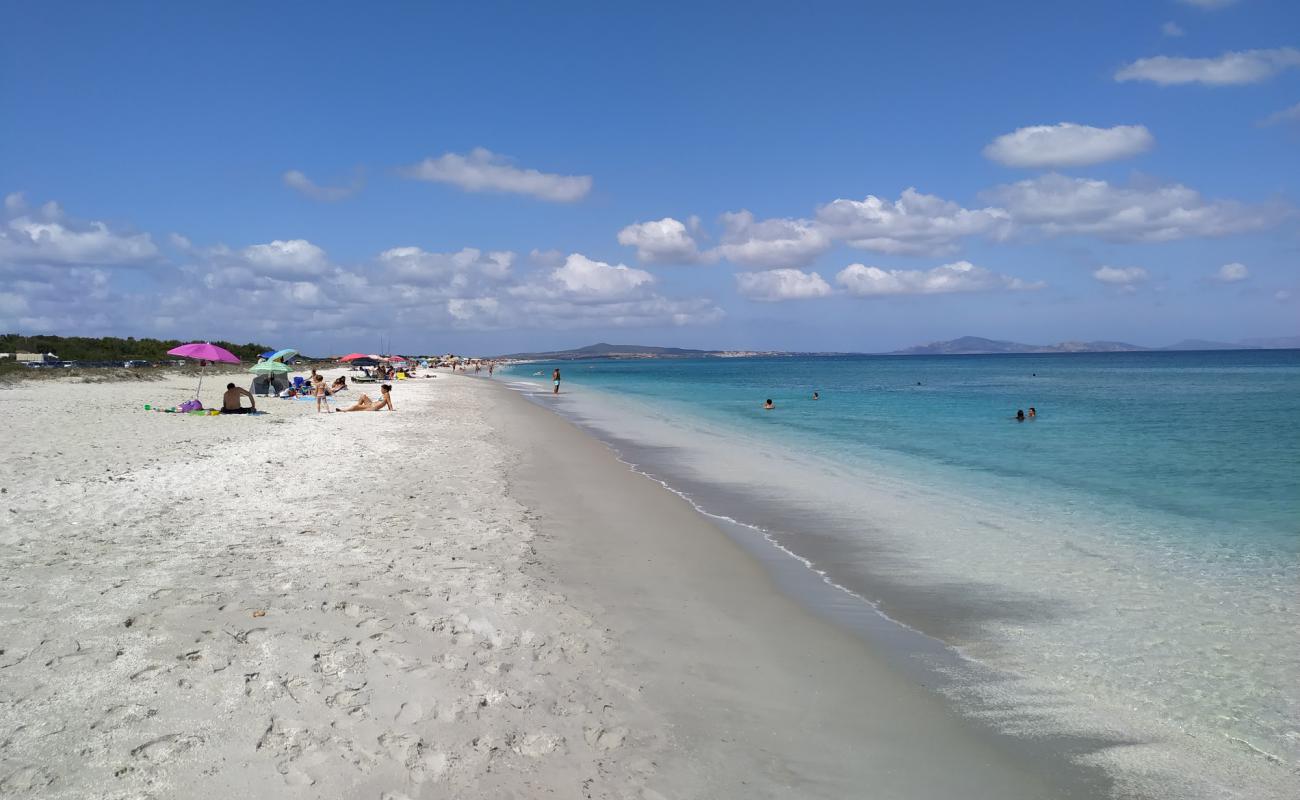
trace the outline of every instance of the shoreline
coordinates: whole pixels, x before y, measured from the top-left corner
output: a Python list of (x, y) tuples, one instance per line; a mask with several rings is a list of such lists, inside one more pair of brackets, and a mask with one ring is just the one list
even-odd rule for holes
[[(528, 421), (505, 435), (523, 455), (512, 484), (525, 504), (540, 511), (539, 529), (547, 543), (552, 573), (583, 603), (607, 609), (617, 641), (659, 671), (696, 677), (689, 704), (652, 681), (647, 690), (668, 713), (696, 763), (712, 761), (695, 771), (715, 776), (708, 795), (743, 796), (758, 789), (741, 785), (743, 775), (766, 774), (774, 787), (790, 776), (805, 776), (795, 796), (845, 797), (867, 785), (883, 797), (1106, 797), (1112, 784), (1104, 774), (1066, 761), (1050, 745), (1015, 740), (960, 716), (945, 699), (853, 633), (809, 609), (781, 590), (782, 576), (687, 501), (655, 479), (635, 471), (606, 444), (557, 413), (503, 385), (489, 383), (505, 409), (496, 413), (507, 431), (514, 416)], [(722, 742), (710, 740), (710, 728), (740, 713), (754, 736)], [(686, 641), (685, 651), (665, 652), (663, 642)], [(709, 715), (720, 707), (734, 709), (716, 720)]]
[[(798, 441), (763, 439), (693, 412), (688, 403), (659, 406), (633, 391), (622, 393), (594, 382), (551, 404), (549, 394), (535, 398), (603, 441), (636, 470), (680, 494), (726, 529), (730, 519), (767, 540), (753, 550), (802, 604), (858, 632), (881, 654), (903, 653), (892, 661), (941, 690), (964, 715), (1046, 757), (1066, 758), (1086, 775), (1102, 769), (1122, 796), (1289, 797), (1286, 750), (1262, 746), (1254, 735), (1210, 715), (1236, 693), (1249, 702), (1269, 691), (1277, 700), (1248, 717), (1255, 731), (1286, 731), (1288, 634), (1234, 643), (1232, 633), (1214, 638), (1215, 650), (1192, 651), (1215, 631), (1201, 620), (1222, 623), (1266, 591), (1230, 594), (1232, 573), (1206, 573), (1202, 582), (1151, 559), (1123, 538), (1101, 541), (1103, 529), (1082, 528), (1093, 518), (1072, 508), (1052, 519), (1023, 514), (1025, 503), (1003, 503), (1000, 495), (970, 496), (964, 484), (917, 483), (906, 469), (895, 473), (885, 464), (846, 464), (801, 450)], [(1162, 616), (1144, 629), (1113, 626), (1144, 601), (1168, 603), (1194, 587), (1230, 602), (1219, 615)], [(1223, 693), (1192, 709), (1201, 716), (1186, 716), (1174, 696), (1182, 686), (1189, 705), (1201, 696), (1191, 675), (1219, 675)], [(1090, 682), (1090, 669), (1106, 658), (1118, 658), (1116, 671), (1134, 678), (1128, 686)], [(1255, 683), (1229, 669), (1272, 647), (1281, 648)], [(858, 606), (877, 607), (917, 636), (893, 636)], [(941, 641), (940, 666), (916, 662), (917, 641)], [(988, 561), (999, 552), (1012, 569), (1003, 579)], [(1113, 628), (1114, 650), (1090, 648)], [(1040, 576), (1064, 574), (1076, 583), (1043, 584)], [(527, 378), (505, 375), (527, 393)], [(1146, 597), (1146, 586), (1166, 587), (1158, 596)], [(1071, 573), (1075, 556), (1092, 561)], [(1253, 617), (1232, 631), (1253, 631)], [(1167, 679), (1157, 673), (1160, 664), (1171, 665)], [(976, 556), (972, 570), (959, 557)], [(1166, 638), (1186, 648), (1164, 648)]]

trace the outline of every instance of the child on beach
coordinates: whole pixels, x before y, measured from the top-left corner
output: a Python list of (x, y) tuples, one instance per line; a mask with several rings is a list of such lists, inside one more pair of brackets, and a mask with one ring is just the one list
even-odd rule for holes
[(328, 400), (329, 392), (322, 377), (315, 374), (313, 390), (316, 400), (317, 412), (320, 413), (323, 405), (326, 413), (331, 413), (328, 404)]

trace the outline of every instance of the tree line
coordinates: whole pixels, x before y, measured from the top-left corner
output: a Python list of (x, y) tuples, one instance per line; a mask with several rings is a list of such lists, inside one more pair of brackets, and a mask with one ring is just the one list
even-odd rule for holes
[[(0, 353), (54, 353), (60, 360), (81, 361), (112, 361), (138, 359), (152, 361), (169, 360), (177, 358), (166, 354), (168, 350), (185, 343), (179, 340), (164, 340), (147, 338), (34, 336), (27, 336), (12, 333), (0, 335)], [(258, 343), (236, 344), (224, 341), (211, 342), (224, 348), (244, 360), (252, 361), (271, 348)]]

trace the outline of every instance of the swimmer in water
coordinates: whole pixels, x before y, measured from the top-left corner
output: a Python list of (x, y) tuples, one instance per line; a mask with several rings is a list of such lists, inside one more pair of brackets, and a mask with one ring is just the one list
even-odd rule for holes
[(765, 402), (764, 406), (763, 406), (765, 410), (773, 410), (775, 406), (771, 399), (767, 399)]
[(1025, 421), (1026, 417), (1025, 413), (1023, 409), (1018, 409), (1016, 413), (1016, 419), (1019, 423)]
[(1035, 407), (1029, 407), (1028, 414), (1028, 418), (1032, 419), (1036, 418), (1036, 411)]
[(819, 392), (815, 391), (814, 391), (812, 395), (812, 399), (815, 400), (819, 400), (820, 398)]

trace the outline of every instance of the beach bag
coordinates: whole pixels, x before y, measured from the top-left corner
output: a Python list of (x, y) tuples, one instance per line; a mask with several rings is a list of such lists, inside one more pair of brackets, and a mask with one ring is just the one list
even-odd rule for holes
[(186, 413), (203, 409), (201, 402), (197, 399), (193, 399), (181, 404), (176, 408), (180, 412)]

